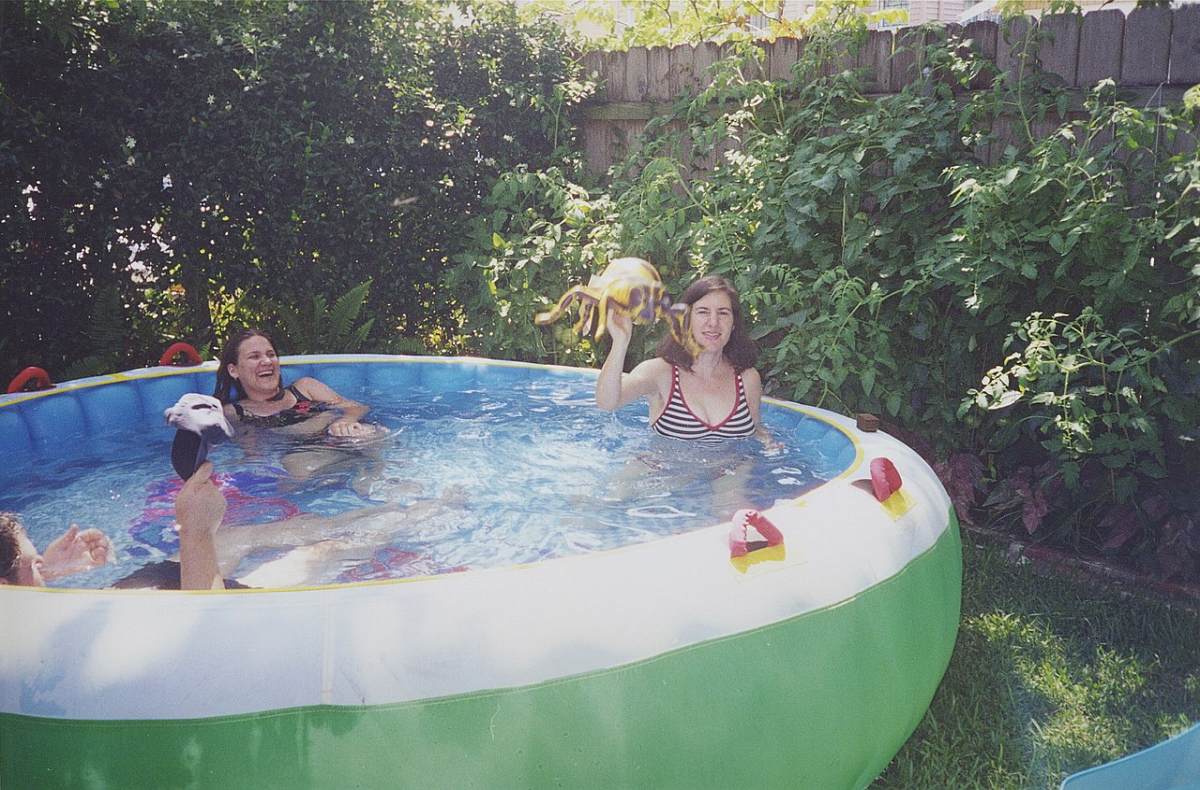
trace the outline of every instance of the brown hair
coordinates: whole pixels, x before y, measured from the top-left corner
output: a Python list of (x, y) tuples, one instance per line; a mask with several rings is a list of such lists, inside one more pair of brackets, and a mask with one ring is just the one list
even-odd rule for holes
[(8, 578), (16, 568), (17, 562), (20, 556), (20, 548), (17, 530), (22, 526), (14, 513), (0, 512), (0, 578)]
[[(720, 276), (710, 275), (693, 282), (685, 291), (677, 303), (687, 304), (689, 310), (696, 302), (715, 291), (724, 291), (729, 297), (733, 313), (733, 326), (729, 340), (723, 350), (723, 355), (737, 372), (753, 367), (758, 357), (759, 351), (757, 345), (750, 337), (744, 326), (739, 294), (728, 280)], [(668, 332), (660, 341), (657, 350), (657, 355), (672, 364), (690, 371), (694, 359)], [(688, 325), (690, 332), (690, 319)]]
[(244, 399), (246, 395), (239, 382), (228, 373), (228, 365), (237, 363), (241, 345), (247, 340), (256, 336), (265, 338), (274, 349), (275, 344), (271, 337), (261, 330), (253, 328), (244, 328), (232, 334), (223, 347), (221, 352), (213, 396), (223, 403), (229, 403)]

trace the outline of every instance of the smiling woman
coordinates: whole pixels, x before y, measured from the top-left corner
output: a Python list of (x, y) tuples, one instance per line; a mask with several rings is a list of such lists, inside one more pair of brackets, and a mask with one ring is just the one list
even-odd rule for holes
[(247, 328), (237, 332), (228, 339), (221, 353), (214, 396), (224, 404), (227, 419), (241, 431), (263, 428), (294, 436), (314, 436), (322, 434), (351, 442), (325, 446), (305, 442), (280, 461), (293, 478), (305, 479), (322, 470), (346, 460), (346, 452), (360, 441), (377, 438), (386, 433), (377, 426), (359, 422), (370, 411), (368, 406), (344, 397), (316, 378), (304, 377), (285, 387), (282, 382), (279, 359), (272, 339), (262, 330)]
[(753, 366), (759, 351), (744, 328), (738, 294), (730, 282), (715, 275), (695, 281), (684, 293), (680, 301), (689, 308), (688, 332), (701, 350), (694, 356), (669, 333), (660, 342), (657, 356), (636, 366), (630, 374), (622, 374), (633, 323), (625, 316), (614, 314), (608, 324), (614, 342), (596, 384), (596, 401), (600, 407), (611, 411), (644, 396), (648, 399), (651, 428), (657, 433), (674, 439), (713, 441), (754, 435), (770, 447), (775, 444), (761, 421), (761, 378)]

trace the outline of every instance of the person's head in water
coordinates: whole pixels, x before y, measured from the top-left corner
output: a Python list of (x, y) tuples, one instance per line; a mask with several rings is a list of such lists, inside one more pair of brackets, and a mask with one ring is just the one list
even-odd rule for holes
[(45, 586), (42, 570), (43, 560), (41, 554), (37, 551), (18, 518), (13, 513), (0, 513), (0, 584), (6, 584), (28, 586)]
[[(758, 348), (745, 329), (738, 292), (728, 280), (712, 274), (693, 282), (685, 291), (677, 303), (687, 304), (689, 311), (689, 332), (702, 349), (715, 351), (719, 349), (727, 361), (739, 372), (754, 366), (759, 353)], [(675, 365), (690, 370), (695, 359), (668, 333), (660, 340), (656, 355)]]
[(253, 393), (266, 393), (267, 397), (279, 391), (281, 385), (280, 368), (274, 343), (268, 334), (258, 329), (246, 328), (235, 333), (227, 340), (220, 355), (216, 384), (213, 395), (223, 403), (230, 403), (248, 398)]

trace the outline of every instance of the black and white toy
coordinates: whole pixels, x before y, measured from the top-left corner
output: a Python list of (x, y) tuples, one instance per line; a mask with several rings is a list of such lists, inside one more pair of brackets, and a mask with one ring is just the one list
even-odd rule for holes
[(234, 431), (225, 416), (221, 402), (214, 397), (195, 393), (189, 393), (182, 396), (175, 405), (165, 410), (164, 415), (168, 424), (177, 429), (171, 452), (172, 465), (182, 479), (187, 480), (206, 459), (210, 445), (234, 436)]

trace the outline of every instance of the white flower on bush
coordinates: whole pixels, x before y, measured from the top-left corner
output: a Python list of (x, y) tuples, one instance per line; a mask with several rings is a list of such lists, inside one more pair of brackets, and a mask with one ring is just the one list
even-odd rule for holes
[(352, 135), (348, 135), (345, 139), (346, 144), (351, 145), (355, 144), (355, 139)]
[(132, 149), (136, 147), (136, 139), (131, 136), (127, 136), (125, 139), (125, 148)]
[(165, 174), (162, 180), (162, 189), (165, 190), (172, 188), (173, 184), (170, 174)]

